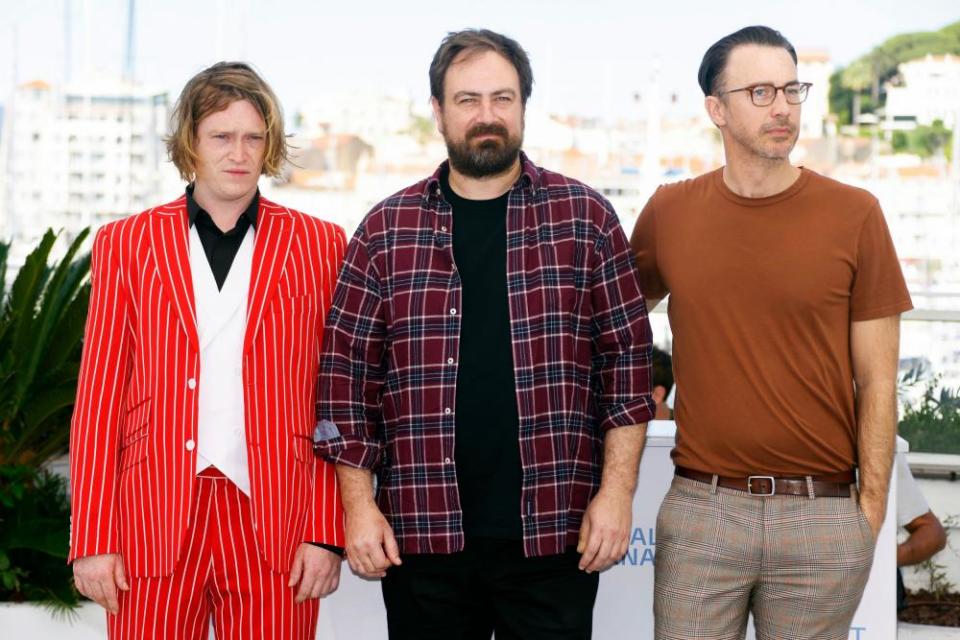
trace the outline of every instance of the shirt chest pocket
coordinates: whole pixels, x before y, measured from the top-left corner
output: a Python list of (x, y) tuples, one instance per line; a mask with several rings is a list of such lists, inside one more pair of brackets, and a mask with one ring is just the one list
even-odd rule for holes
[(531, 314), (555, 314), (560, 315), (577, 313), (584, 293), (589, 288), (590, 276), (589, 256), (582, 244), (569, 237), (563, 237), (558, 234), (528, 233), (524, 250), (523, 269), (514, 280), (522, 281), (527, 293), (526, 299)]

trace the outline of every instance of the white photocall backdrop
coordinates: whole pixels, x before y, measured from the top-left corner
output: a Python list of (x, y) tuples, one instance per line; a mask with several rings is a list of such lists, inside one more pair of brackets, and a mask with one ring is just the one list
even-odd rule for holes
[[(675, 426), (672, 421), (653, 421), (649, 426), (646, 445), (640, 468), (638, 487), (634, 501), (633, 530), (631, 544), (623, 561), (602, 574), (594, 614), (594, 640), (633, 640), (653, 638), (653, 566), (656, 554), (655, 523), (659, 505), (671, 482), (674, 468), (669, 454), (674, 444)], [(892, 483), (886, 518), (879, 537), (872, 571), (860, 606), (853, 620), (848, 640), (893, 640), (896, 636), (896, 586), (895, 487)], [(385, 613), (378, 581), (369, 581), (356, 577), (345, 563), (340, 587), (337, 592), (322, 602), (317, 638), (321, 640), (383, 640), (387, 638)], [(906, 451), (906, 442), (898, 438), (898, 451)], [(750, 627), (747, 637), (752, 640), (754, 631)]]

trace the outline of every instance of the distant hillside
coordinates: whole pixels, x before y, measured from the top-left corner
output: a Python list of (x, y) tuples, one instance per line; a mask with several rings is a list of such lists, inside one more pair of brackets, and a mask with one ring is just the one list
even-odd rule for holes
[(851, 124), (853, 114), (859, 109), (860, 113), (872, 112), (885, 103), (884, 83), (896, 75), (899, 64), (930, 54), (960, 54), (960, 20), (935, 31), (908, 33), (891, 37), (847, 66), (836, 71), (831, 78), (830, 95), (830, 107), (832, 112), (838, 115), (840, 124)]

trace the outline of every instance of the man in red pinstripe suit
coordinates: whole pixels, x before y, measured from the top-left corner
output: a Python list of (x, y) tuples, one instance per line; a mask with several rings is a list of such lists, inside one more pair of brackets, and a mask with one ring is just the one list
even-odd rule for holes
[(101, 228), (94, 243), (91, 298), (71, 441), (71, 556), (78, 590), (107, 608), (110, 638), (203, 638), (212, 619), (218, 638), (305, 639), (315, 636), (319, 598), (337, 588), (343, 542), (341, 505), (332, 466), (314, 458), (311, 450), (316, 376), (322, 326), (345, 247), (343, 229), (270, 202), (258, 194), (259, 175), (277, 175), (288, 156), (281, 111), (272, 90), (248, 65), (221, 62), (192, 78), (179, 97), (167, 150), (189, 187), (179, 199)]

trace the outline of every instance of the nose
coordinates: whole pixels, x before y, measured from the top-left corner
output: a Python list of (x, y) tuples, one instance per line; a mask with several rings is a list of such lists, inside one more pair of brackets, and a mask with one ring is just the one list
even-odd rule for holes
[(488, 123), (493, 121), (496, 119), (493, 108), (494, 104), (492, 99), (485, 99), (481, 101), (481, 107), (479, 117), (480, 122)]
[(773, 115), (776, 116), (788, 114), (790, 109), (790, 106), (786, 98), (786, 91), (783, 89), (777, 89), (774, 100), (770, 107)]
[(231, 145), (229, 153), (229, 158), (234, 161), (238, 162), (243, 160), (245, 153), (243, 136), (237, 136), (237, 137), (233, 144)]

